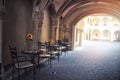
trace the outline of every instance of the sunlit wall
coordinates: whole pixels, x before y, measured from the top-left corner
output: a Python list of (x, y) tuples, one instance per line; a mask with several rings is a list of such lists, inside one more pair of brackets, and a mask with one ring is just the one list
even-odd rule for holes
[(85, 41), (88, 40), (92, 40), (99, 41), (97, 40), (108, 41), (120, 41), (120, 28), (119, 24), (120, 26), (120, 21), (115, 17), (105, 14), (95, 14), (87, 16), (80, 20), (79, 20), (75, 26), (75, 34), (74, 32), (75, 36), (74, 41), (75, 41), (74, 44), (75, 42), (75, 47), (80, 46), (82, 46)]

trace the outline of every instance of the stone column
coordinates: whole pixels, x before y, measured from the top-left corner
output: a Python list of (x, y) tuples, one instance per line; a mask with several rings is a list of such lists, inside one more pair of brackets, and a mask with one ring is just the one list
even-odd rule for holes
[[(68, 40), (70, 42), (71, 37), (70, 39), (70, 35), (71, 31), (70, 33), (70, 27), (66, 27), (66, 35), (65, 36)], [(74, 35), (75, 33), (75, 27), (74, 29)], [(73, 36), (75, 37), (75, 35)], [(76, 38), (74, 38), (74, 39), (75, 39)], [(75, 40), (74, 41), (75, 43)]]
[(87, 30), (87, 40), (89, 40), (89, 30)]
[(44, 14), (42, 8), (41, 10), (41, 5), (39, 3), (41, 2), (37, 3), (39, 2), (36, 0), (33, 2), (33, 10), (32, 14), (33, 26), (33, 30), (30, 31), (33, 32), (33, 38), (34, 46), (33, 44), (34, 48), (37, 48), (37, 42), (40, 41), (41, 37), (41, 28), (43, 21), (43, 16)]
[(109, 41), (113, 41), (114, 39), (114, 31), (111, 31), (111, 35), (109, 36), (111, 36), (111, 40)]
[(62, 33), (62, 26), (60, 26), (59, 31), (59, 39), (61, 39), (62, 35), (63, 31)]
[(84, 39), (83, 30), (80, 30), (79, 28), (79, 46), (83, 46), (82, 45)]
[(58, 23), (56, 18), (52, 18), (52, 40), (56, 41), (56, 33), (57, 25)]
[(102, 32), (104, 31), (100, 31), (100, 40), (103, 40), (103, 33)]
[(38, 29), (38, 35), (37, 35), (38, 37), (37, 42), (38, 40), (40, 43), (41, 39), (42, 34), (41, 36), (42, 32), (41, 34), (42, 30), (42, 23), (43, 25), (42, 20), (40, 24), (39, 22)]
[(89, 30), (89, 40), (91, 40), (91, 30)]
[(91, 39), (89, 40), (93, 40), (93, 30), (92, 29), (90, 33), (90, 37)]
[(60, 39), (59, 38), (59, 34), (60, 24), (60, 20), (58, 18), (58, 24), (56, 30), (57, 28), (56, 33), (56, 40)]

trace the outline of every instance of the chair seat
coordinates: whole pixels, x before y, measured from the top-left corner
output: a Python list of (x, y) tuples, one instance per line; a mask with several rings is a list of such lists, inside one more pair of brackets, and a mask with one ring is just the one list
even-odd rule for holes
[[(20, 62), (15, 64), (15, 66), (16, 68), (21, 69), (31, 67), (34, 65), (28, 61), (26, 62)], [(19, 65), (19, 66), (18, 67), (18, 65)]]
[(49, 52), (49, 54), (58, 54), (60, 52), (56, 51), (53, 51)]
[(46, 52), (46, 49), (38, 49), (45, 52)]
[(48, 54), (47, 54), (40, 54), (39, 57), (42, 58), (48, 58), (52, 56)]
[(65, 45), (69, 47), (70, 46), (72, 45)]
[(56, 49), (61, 50), (67, 48), (63, 46)]

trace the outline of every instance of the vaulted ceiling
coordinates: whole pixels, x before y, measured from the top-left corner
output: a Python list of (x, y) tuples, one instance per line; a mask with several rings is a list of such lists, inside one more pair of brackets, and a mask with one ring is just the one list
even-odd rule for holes
[(65, 20), (62, 20), (65, 22), (66, 26), (70, 26), (75, 24), (78, 20), (88, 15), (95, 13), (104, 13), (109, 14), (113, 16), (119, 17), (120, 13), (120, 0), (55, 0), (53, 1), (55, 8), (56, 12), (59, 17), (63, 17), (61, 18)]

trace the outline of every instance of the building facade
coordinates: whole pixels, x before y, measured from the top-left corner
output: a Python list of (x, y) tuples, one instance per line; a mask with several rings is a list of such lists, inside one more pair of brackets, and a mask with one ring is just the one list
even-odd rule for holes
[(74, 41), (78, 43), (75, 43), (81, 45), (83, 41), (88, 40), (94, 40), (109, 41), (120, 41), (120, 23), (119, 19), (116, 18), (112, 16), (103, 14), (102, 15), (100, 14), (95, 14), (88, 16), (84, 18), (77, 23), (75, 27), (76, 28), (75, 31), (75, 38), (76, 40)]

